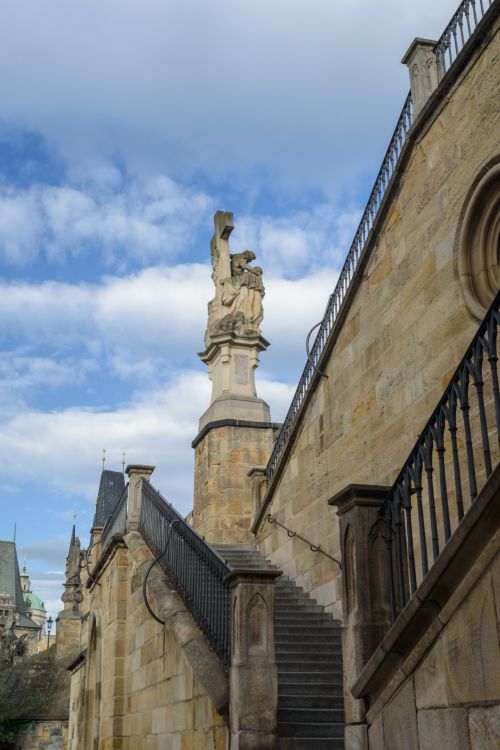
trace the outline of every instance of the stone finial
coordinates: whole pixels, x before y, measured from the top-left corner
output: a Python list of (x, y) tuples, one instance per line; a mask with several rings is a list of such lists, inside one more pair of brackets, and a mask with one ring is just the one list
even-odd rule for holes
[(412, 97), (414, 119), (417, 116), (427, 101), (438, 85), (438, 62), (435, 50), (437, 41), (419, 38), (415, 38), (404, 56), (401, 63), (407, 65), (409, 72)]
[(137, 531), (139, 527), (141, 506), (141, 485), (143, 480), (148, 480), (156, 467), (150, 465), (132, 464), (126, 467), (125, 472), (129, 478), (128, 510), (127, 525), (127, 531)]

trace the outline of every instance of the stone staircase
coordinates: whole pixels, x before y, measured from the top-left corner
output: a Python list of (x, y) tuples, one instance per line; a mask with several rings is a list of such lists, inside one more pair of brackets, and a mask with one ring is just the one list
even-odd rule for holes
[[(344, 717), (342, 672), (341, 624), (333, 619), (303, 591), (283, 575), (276, 579), (275, 596), (275, 644), (278, 675), (278, 722), (279, 750), (344, 750)], [(214, 545), (219, 554), (234, 567), (246, 569), (276, 569), (251, 546), (241, 545)]]

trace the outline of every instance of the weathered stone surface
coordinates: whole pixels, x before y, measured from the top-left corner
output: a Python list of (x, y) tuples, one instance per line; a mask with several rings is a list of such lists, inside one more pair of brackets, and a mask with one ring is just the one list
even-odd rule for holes
[(419, 709), (497, 700), (500, 695), (500, 652), (498, 640), (496, 616), (493, 601), (491, 574), (486, 573), (450, 620), (446, 628), (422, 663), (415, 676), (417, 703)]
[[(272, 742), (276, 743), (278, 693), (274, 635), (274, 582), (278, 571), (262, 571), (256, 574), (235, 571), (231, 576), (232, 626), (230, 682), (230, 710), (231, 746), (239, 749), (259, 747), (274, 747)], [(260, 736), (261, 744), (255, 744)]]
[(421, 749), (435, 748), (439, 750), (470, 750), (467, 711), (463, 709), (446, 708), (448, 709), (424, 710), (418, 712), (418, 733)]
[(495, 706), (471, 708), (469, 712), (469, 728), (471, 744), (471, 750), (492, 750), (500, 747), (500, 705)]
[(383, 718), (380, 714), (371, 725), (368, 730), (369, 750), (386, 750), (384, 742), (383, 723)]
[(415, 695), (413, 681), (409, 680), (392, 701), (384, 713), (383, 724), (385, 748), (403, 748), (406, 750), (420, 750), (418, 739), (417, 720), (417, 715), (415, 703)]
[(345, 750), (368, 750), (368, 735), (367, 726), (363, 724), (351, 725), (345, 727), (344, 739), (345, 745)]

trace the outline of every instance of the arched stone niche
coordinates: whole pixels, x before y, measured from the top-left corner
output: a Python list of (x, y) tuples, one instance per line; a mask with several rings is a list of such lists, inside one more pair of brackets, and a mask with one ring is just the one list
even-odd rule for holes
[(466, 303), (472, 314), (478, 319), (482, 319), (498, 290), (500, 279), (499, 267), (500, 263), (500, 162), (486, 172), (477, 182), (466, 202), (458, 235), (458, 269)]

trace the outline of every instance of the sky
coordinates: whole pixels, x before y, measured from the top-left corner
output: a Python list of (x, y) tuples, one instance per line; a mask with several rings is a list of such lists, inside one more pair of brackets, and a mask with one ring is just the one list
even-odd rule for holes
[(207, 303), (213, 295), (209, 246), (215, 210), (233, 211), (236, 226), (231, 238), (232, 252), (252, 249), (264, 271), (265, 288), (263, 334), (271, 343), (256, 374), (258, 394), (269, 402), (275, 422), (283, 419), (305, 362), (305, 334), (321, 318), (369, 194), (409, 87), (408, 72), (399, 62), (414, 37), (439, 38), (459, 0), (277, 0), (105, 0), (0, 1), (0, 538), (12, 540), (14, 523), (20, 560), (26, 555), (33, 588), (54, 618), (60, 609), (64, 568), (74, 512), (81, 543), (87, 543), (100, 476), (102, 448), (106, 448), (106, 468), (121, 470), (122, 462), (155, 464), (152, 482), (184, 515), (193, 507), (193, 437), (211, 395), (205, 367), (196, 355), (203, 347)]

